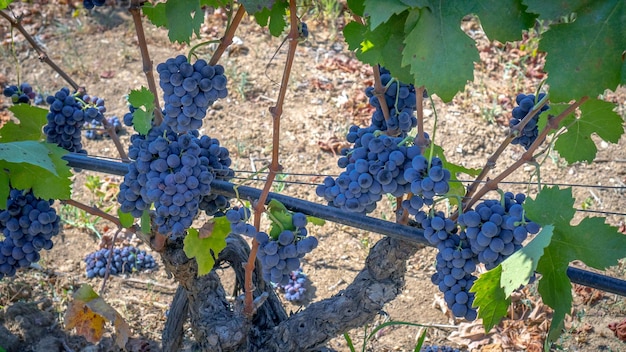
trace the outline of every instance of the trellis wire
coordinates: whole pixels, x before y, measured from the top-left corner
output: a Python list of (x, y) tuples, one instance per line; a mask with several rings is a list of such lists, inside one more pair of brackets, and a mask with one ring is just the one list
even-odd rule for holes
[[(420, 229), (362, 215), (348, 212), (335, 208), (271, 192), (267, 200), (275, 199), (279, 201), (291, 210), (300, 212), (329, 221), (403, 240), (430, 246)], [(623, 296), (626, 296), (626, 281), (616, 278), (569, 266), (567, 270), (567, 274), (572, 282)], [(128, 164), (116, 161), (96, 158), (80, 154), (70, 153), (63, 157), (71, 167), (122, 176), (128, 172)], [(237, 197), (253, 201), (259, 198), (262, 190), (246, 186), (236, 186), (229, 182), (214, 180), (211, 184), (212, 192), (233, 198)]]

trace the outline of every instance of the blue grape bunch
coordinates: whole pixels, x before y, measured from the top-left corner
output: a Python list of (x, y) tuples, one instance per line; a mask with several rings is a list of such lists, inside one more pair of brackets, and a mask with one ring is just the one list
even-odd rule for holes
[(416, 216), (416, 220), (420, 223), (424, 231), (425, 238), (439, 250), (436, 259), (436, 273), (432, 275), (431, 280), (444, 295), (444, 299), (454, 316), (471, 320), (476, 319), (477, 311), (472, 306), (474, 299), (474, 293), (468, 292), (476, 278), (473, 273), (476, 269), (476, 256), (469, 247), (468, 241), (457, 234), (457, 225), (440, 211), (431, 215), (421, 210)]
[(48, 142), (53, 143), (71, 152), (75, 152), (84, 154), (88, 153), (82, 148), (81, 135), (81, 128), (86, 120), (86, 116), (79, 101), (70, 92), (67, 87), (64, 87), (53, 95), (47, 97), (46, 101), (50, 106), (47, 116), (47, 123), (44, 127), (44, 133), (46, 134)]
[(155, 222), (161, 234), (170, 235), (174, 239), (183, 236), (192, 223), (199, 210), (199, 205), (202, 197), (210, 193), (210, 184), (216, 176), (209, 168), (209, 159), (201, 154), (203, 149), (198, 143), (197, 132), (178, 134), (163, 125), (151, 129), (146, 136), (132, 135), (128, 157), (134, 160), (129, 166), (129, 171), (125, 176), (118, 195), (118, 201), (121, 205), (121, 210), (132, 215), (137, 218), (154, 203), (155, 211)]
[[(232, 163), (228, 149), (220, 145), (220, 143), (218, 139), (204, 135), (198, 138), (198, 135), (196, 141), (201, 148), (200, 158), (206, 160), (208, 168), (214, 176), (214, 180), (229, 181), (234, 177), (234, 171), (230, 167)], [(199, 205), (199, 209), (203, 211), (210, 216), (217, 215), (230, 207), (229, 199), (226, 196), (210, 193), (201, 198)]]
[(155, 269), (157, 265), (153, 256), (145, 251), (133, 246), (127, 246), (122, 248), (114, 248), (111, 254), (111, 249), (103, 249), (87, 254), (84, 259), (86, 266), (86, 274), (87, 278), (104, 277), (106, 273), (106, 269), (111, 259), (110, 274), (114, 275), (129, 274), (144, 270)]
[(164, 108), (165, 112), (164, 121), (174, 132), (180, 133), (199, 129), (202, 125), (202, 119), (206, 116), (206, 112), (209, 106), (219, 99), (224, 98), (228, 95), (227, 82), (223, 66), (219, 65), (211, 66), (204, 60), (200, 59), (192, 64), (188, 62), (186, 56), (180, 55), (174, 58), (167, 59), (164, 63), (157, 65), (160, 86), (164, 92)]
[(9, 193), (6, 209), (0, 211), (0, 230), (5, 239), (0, 242), (0, 279), (6, 276), (10, 277), (15, 275), (16, 269), (26, 267), (40, 259), (39, 251), (43, 249), (48, 250), (53, 247), (52, 237), (58, 234), (60, 220), (52, 206), (54, 201), (43, 200), (37, 197), (30, 191), (11, 189)]
[[(422, 155), (418, 155), (411, 159), (410, 167), (405, 168), (403, 176), (410, 185), (410, 192), (415, 196), (410, 199), (420, 196), (425, 205), (432, 205), (434, 197), (438, 195), (445, 195), (450, 189), (449, 183), (451, 176), (450, 171), (444, 168), (442, 160), (437, 157), (433, 157), (430, 161)], [(403, 204), (410, 213), (414, 213), (420, 209), (409, 203)]]
[(389, 193), (397, 197), (407, 194), (411, 185), (404, 177), (406, 168), (410, 167), (412, 159), (419, 155), (421, 151), (418, 146), (407, 146), (405, 137), (391, 137), (368, 128), (360, 128), (353, 125), (348, 134), (348, 141), (354, 143), (354, 147), (338, 160), (338, 166), (346, 169), (335, 179), (329, 176), (324, 179), (323, 184), (319, 185), (316, 190), (317, 195), (328, 201), (330, 205), (349, 211), (362, 214), (372, 212), (376, 207), (376, 203), (381, 199), (383, 194)]
[(229, 222), (231, 226), (231, 233), (240, 235), (244, 235), (253, 238), (255, 237), (257, 233), (256, 229), (253, 225), (248, 222), (252, 215), (250, 209), (246, 207), (236, 207), (230, 209), (225, 212), (225, 217)]
[(285, 299), (291, 302), (301, 302), (305, 297), (305, 296), (309, 282), (307, 275), (303, 271), (301, 267), (289, 274), (289, 279), (286, 285), (276, 285), (277, 288), (284, 293)]
[(86, 95), (79, 98), (77, 94), (72, 94), (67, 87), (64, 87), (53, 95), (47, 97), (46, 101), (50, 106), (47, 116), (47, 123), (44, 129), (48, 142), (53, 143), (71, 152), (86, 154), (88, 153), (82, 148), (81, 131), (85, 123), (95, 120), (100, 123), (104, 118), (103, 114), (106, 110), (103, 99)]
[(417, 223), (420, 224), (424, 231), (424, 237), (428, 240), (430, 244), (436, 247), (441, 243), (457, 233), (457, 225), (443, 214), (443, 212), (437, 212), (430, 215), (423, 211), (419, 211), (415, 217)]
[(529, 233), (534, 234), (538, 233), (540, 229), (539, 225), (525, 217), (522, 205), (525, 200), (525, 195), (520, 193), (515, 195), (506, 191), (501, 200), (486, 200), (477, 205), (473, 210), (466, 211), (459, 217), (458, 222), (464, 229), (462, 233), (469, 241), (471, 249), (477, 256), (479, 262), (483, 263), (488, 270), (494, 268), (513, 253), (521, 248)]
[(407, 133), (418, 124), (414, 113), (416, 106), (416, 93), (413, 84), (406, 84), (393, 79), (389, 71), (381, 66), (380, 71), (381, 84), (387, 88), (384, 96), (389, 112), (389, 119), (385, 120), (384, 115), (379, 100), (374, 94), (374, 87), (370, 86), (365, 89), (365, 93), (369, 100), (370, 105), (376, 109), (371, 118), (371, 125), (380, 130), (385, 131), (395, 131), (399, 130), (403, 133)]
[(27, 83), (22, 83), (18, 86), (14, 85), (10, 85), (6, 87), (3, 91), (3, 96), (11, 98), (13, 104), (29, 104), (31, 100), (33, 100), (38, 96), (33, 90), (31, 85)]
[(475, 320), (477, 316), (477, 310), (472, 307), (475, 296), (475, 294), (469, 291), (477, 277), (472, 274), (476, 269), (475, 255), (471, 250), (467, 241), (461, 240), (458, 235), (454, 235), (443, 241), (437, 246), (438, 252), (436, 259), (436, 273), (432, 275), (431, 280), (444, 295), (444, 300), (455, 317), (464, 318), (470, 321)]
[[(527, 95), (523, 94), (519, 94), (516, 98), (516, 103), (519, 105), (512, 110), (512, 117), (509, 122), (509, 127), (513, 127), (519, 124), (521, 121), (535, 105), (535, 100), (539, 101), (545, 97), (545, 93), (540, 93), (537, 98), (532, 94)], [(522, 145), (527, 150), (537, 138), (539, 133), (537, 124), (541, 113), (549, 109), (549, 105), (545, 104), (540, 111), (533, 116), (524, 127), (519, 136), (518, 136), (510, 143)]]
[(133, 120), (133, 113), (138, 109), (130, 104), (128, 104), (129, 112), (125, 113), (122, 119), (123, 122), (125, 126), (131, 127), (134, 125)]
[[(84, 134), (85, 137), (90, 140), (99, 140), (105, 137), (110, 137), (107, 131), (103, 128), (103, 124), (99, 121), (94, 119), (89, 122), (85, 122), (83, 126)], [(109, 118), (106, 118), (109, 125), (113, 126), (115, 132), (118, 133), (122, 131), (123, 127), (118, 117), (114, 116)]]
[(95, 120), (101, 123), (104, 119), (104, 112), (106, 112), (106, 108), (104, 104), (104, 100), (95, 96), (83, 95), (80, 99), (76, 97), (85, 113), (85, 120), (90, 121)]
[(291, 229), (285, 228), (275, 238), (271, 238), (266, 232), (256, 232), (254, 237), (259, 244), (257, 254), (257, 258), (261, 264), (262, 273), (264, 280), (285, 286), (289, 281), (291, 272), (300, 268), (300, 259), (317, 247), (319, 241), (313, 236), (309, 236), (306, 228), (307, 222), (306, 216), (302, 213), (293, 213)]

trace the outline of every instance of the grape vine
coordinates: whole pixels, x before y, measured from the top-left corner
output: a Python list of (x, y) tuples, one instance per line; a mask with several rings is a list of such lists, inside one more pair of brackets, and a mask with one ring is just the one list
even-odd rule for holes
[[(45, 99), (49, 110), (35, 107), (44, 101), (19, 76), (3, 90), (16, 121), (9, 121), (0, 127), (0, 280), (39, 260), (40, 249), (51, 249), (60, 224), (52, 199), (72, 204), (70, 170), (62, 155), (88, 154), (80, 137), (94, 140), (110, 136), (127, 168), (117, 196), (118, 217), (91, 205), (78, 207), (135, 232), (160, 255), (166, 269), (178, 280), (189, 310), (168, 319), (168, 324), (189, 317), (202, 350), (309, 350), (350, 329), (354, 321), (367, 322), (400, 292), (408, 258), (418, 249), (410, 242), (387, 237), (373, 247), (359, 276), (340, 294), (311, 305), (289, 318), (277, 302), (272, 287), (280, 287), (289, 301), (303, 301), (306, 277), (302, 272), (303, 257), (329, 242), (310, 233), (319, 220), (270, 199), (270, 190), (283, 167), (280, 163), (281, 117), (289, 91), (293, 62), (299, 45), (311, 35), (294, 0), (244, 0), (226, 5), (223, 1), (172, 0), (154, 3), (132, 0), (129, 5), (148, 86), (128, 93), (129, 112), (121, 120), (134, 130), (127, 153), (117, 137), (121, 123), (116, 117), (107, 118), (103, 99), (89, 95), (51, 60), (42, 47), (8, 8), (12, 1), (0, 2), (0, 14), (69, 85)], [(574, 200), (570, 189), (540, 186), (541, 157), (555, 151), (568, 163), (594, 160), (597, 151), (591, 134), (615, 144), (624, 133), (623, 120), (602, 94), (623, 84), (623, 23), (624, 4), (611, 0), (558, 6), (530, 0), (518, 0), (477, 6), (473, 3), (401, 2), (391, 7), (367, 0), (347, 1), (353, 21), (344, 26), (343, 37), (358, 59), (371, 66), (375, 83), (363, 91), (372, 113), (367, 126), (350, 125), (344, 138), (348, 145), (337, 161), (340, 175), (325, 177), (315, 192), (327, 205), (363, 218), (377, 210), (422, 237), (437, 250), (433, 280), (454, 316), (470, 320), (481, 318), (487, 331), (504, 317), (511, 293), (535, 279), (543, 301), (555, 310), (546, 345), (557, 338), (572, 301), (567, 263), (577, 260), (599, 270), (617, 263), (626, 240), (600, 218), (586, 218), (572, 226)], [(548, 52), (545, 67), (549, 78), (534, 92), (519, 94), (507, 116), (509, 132), (479, 173), (452, 163), (436, 143), (440, 119), (434, 110), (433, 130), (425, 131), (424, 105), (437, 99), (448, 102), (473, 79), (474, 63), (480, 60), (474, 40), (459, 28), (459, 18), (475, 15), (490, 40), (513, 41), (539, 21), (543, 24), (538, 50)], [(278, 95), (271, 107), (271, 158), (264, 184), (257, 199), (232, 198), (214, 191), (211, 184), (237, 181), (230, 152), (215, 138), (200, 133), (209, 108), (219, 99), (226, 99), (236, 77), (226, 78), (226, 63), (218, 64), (246, 13), (276, 37), (289, 25), (287, 53)], [(86, 276), (91, 279), (155, 267), (154, 257), (134, 248), (109, 248), (86, 255)], [(153, 68), (142, 23), (146, 18), (156, 26), (167, 29), (170, 41), (190, 45), (194, 33), (201, 41), (185, 54), (172, 57)], [(539, 191), (535, 197), (507, 192), (501, 182), (526, 164), (535, 166)], [(206, 7), (224, 7), (226, 24), (219, 40), (209, 40), (200, 30)], [(227, 301), (213, 268), (228, 262), (235, 271), (242, 300)], [(525, 150), (498, 175), (490, 174), (510, 144), (519, 145)], [(198, 48), (217, 42), (210, 59), (201, 59)], [(83, 0), (83, 9), (97, 11), (106, 1)], [(457, 183), (459, 173), (476, 177), (466, 190)], [(394, 199), (396, 209), (384, 209), (383, 199)], [(295, 331), (319, 332), (319, 336), (293, 336)], [(576, 244), (590, 242), (586, 235), (593, 231), (595, 238), (582, 250)], [(268, 230), (261, 225), (264, 215), (270, 222)]]

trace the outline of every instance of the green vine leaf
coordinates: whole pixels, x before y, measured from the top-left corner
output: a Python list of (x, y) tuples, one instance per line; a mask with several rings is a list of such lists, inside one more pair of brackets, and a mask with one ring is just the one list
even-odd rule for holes
[(399, 14), (407, 9), (409, 7), (406, 4), (399, 0), (364, 0), (364, 12), (365, 16), (369, 17), (370, 24), (370, 28), (374, 29), (383, 23), (390, 19), (391, 16), (395, 14)]
[(286, 13), (289, 6), (286, 1), (276, 1), (270, 10), (269, 23), (268, 27), (272, 36), (278, 37), (285, 29), (287, 25), (285, 18)]
[(283, 33), (287, 25), (285, 18), (289, 5), (287, 1), (281, 0), (279, 1), (275, 1), (271, 7), (266, 7), (259, 11), (255, 12), (255, 19), (258, 24), (263, 27), (268, 26), (271, 35), (277, 37)]
[(399, 15), (393, 15), (390, 20), (380, 25), (375, 30), (370, 30), (367, 26), (354, 22), (349, 23), (344, 29), (344, 35), (351, 50), (356, 50), (356, 56), (363, 62), (372, 65), (382, 65), (389, 69), (393, 77), (403, 82), (413, 82), (415, 80), (408, 67), (402, 67), (402, 58), (398, 53), (403, 51), (405, 46), (403, 42), (405, 36), (404, 31), (405, 23), (410, 12), (406, 11)]
[[(71, 194), (71, 173), (66, 161), (61, 158), (68, 152), (55, 145), (49, 143), (30, 141), (20, 141), (0, 144), (0, 169), (5, 176), (0, 177), (0, 194), (8, 194), (9, 187), (20, 189), (32, 189), (35, 196), (44, 199), (68, 199)], [(0, 202), (0, 209), (6, 208), (7, 197), (1, 197)]]
[(500, 283), (502, 271), (502, 266), (498, 265), (497, 267), (481, 275), (474, 283), (470, 289), (470, 292), (475, 292), (474, 307), (478, 307), (478, 317), (483, 319), (483, 326), (486, 331), (490, 331), (493, 326), (497, 325), (500, 321), (507, 313), (508, 308), (510, 304), (510, 298), (506, 297), (503, 289)]
[(12, 0), (0, 0), (0, 10), (7, 8), (8, 6), (9, 5), (14, 1)]
[(147, 134), (151, 127), (154, 109), (154, 96), (150, 90), (142, 86), (140, 90), (132, 90), (128, 96), (128, 102), (136, 109), (133, 113), (133, 125), (136, 131), (143, 135)]
[(19, 121), (19, 125), (9, 120), (0, 130), (0, 142), (10, 142), (30, 140), (37, 141), (41, 140), (44, 136), (42, 130), (42, 126), (46, 124), (48, 110), (41, 108), (25, 104), (20, 104), (10, 107), (9, 109)]
[(544, 302), (554, 309), (554, 313), (549, 334), (549, 341), (553, 341), (558, 337), (566, 314), (570, 313), (572, 302), (571, 283), (566, 273), (569, 263), (575, 260), (580, 260), (590, 267), (602, 270), (609, 266), (617, 264), (619, 259), (624, 257), (623, 249), (626, 248), (626, 236), (619, 233), (618, 229), (604, 223), (605, 218), (584, 218), (576, 227), (570, 224), (574, 214), (574, 200), (570, 187), (562, 190), (557, 187), (544, 187), (535, 199), (527, 199), (524, 206), (527, 217), (543, 226), (554, 225), (554, 230), (550, 244), (545, 249), (544, 254), (538, 262), (537, 270), (542, 276), (538, 288)]
[(347, 0), (347, 4), (350, 10), (356, 15), (362, 17), (364, 16), (365, 7), (364, 4), (364, 0)]
[(595, 133), (605, 141), (613, 143), (618, 143), (620, 138), (624, 133), (623, 120), (614, 110), (615, 104), (595, 99), (591, 99), (580, 106), (581, 116), (577, 119), (574, 115), (570, 115), (564, 119), (562, 124), (567, 128), (568, 131), (559, 136), (555, 143), (555, 149), (559, 152), (560, 156), (570, 164), (577, 162), (585, 161), (589, 163), (593, 161), (597, 152), (597, 148), (594, 141), (591, 139), (591, 135)]
[(539, 19), (546, 20), (555, 20), (561, 18), (561, 17), (570, 15), (582, 6), (586, 5), (590, 2), (587, 0), (569, 0), (565, 2), (555, 2), (539, 0), (523, 0), (523, 4), (527, 6), (527, 11), (539, 15)]
[(198, 276), (202, 276), (208, 274), (214, 266), (215, 260), (219, 254), (226, 246), (226, 238), (230, 232), (230, 224), (225, 217), (218, 217), (213, 220), (212, 230), (208, 237), (200, 238), (200, 234), (198, 230), (192, 228), (188, 229), (187, 234), (184, 240), (184, 251), (188, 258), (196, 258), (198, 266)]
[(131, 227), (134, 223), (134, 217), (129, 213), (125, 213), (121, 211), (122, 210), (118, 208), (117, 213), (122, 227), (127, 228)]
[(537, 268), (538, 262), (544, 252), (544, 248), (550, 244), (554, 228), (552, 225), (545, 225), (542, 229), (530, 242), (501, 263), (502, 268), (501, 285), (507, 298), (511, 296), (512, 292), (529, 283), (530, 279)]
[(420, 9), (419, 18), (413, 27), (407, 30), (404, 40), (405, 48), (402, 54), (402, 66), (410, 66), (410, 71), (415, 77), (416, 86), (425, 86), (429, 93), (436, 94), (445, 102), (450, 102), (457, 92), (463, 90), (467, 82), (473, 80), (474, 62), (480, 61), (475, 42), (460, 29), (460, 20), (472, 10), (464, 0), (441, 2), (431, 1), (429, 7)]
[[(570, 23), (553, 24), (540, 41), (539, 50), (547, 52), (545, 70), (549, 73), (547, 83), (550, 87), (551, 100), (555, 102), (565, 102), (585, 96), (596, 97), (607, 89), (615, 90), (620, 83), (625, 85), (626, 79), (622, 73), (625, 64), (622, 55), (626, 47), (626, 3), (621, 0), (605, 0), (601, 1), (575, 1), (567, 11), (576, 12), (576, 19)], [(561, 4), (543, 1), (541, 6), (531, 1), (533, 11), (540, 13), (540, 17), (551, 16), (558, 12), (553, 7)], [(584, 82), (584, 84), (575, 84), (575, 82)]]
[(274, 0), (241, 0), (239, 1), (245, 8), (247, 13), (252, 15), (256, 15), (256, 14), (264, 9), (272, 9), (272, 4), (276, 1)]
[(473, 11), (479, 18), (482, 27), (487, 37), (492, 40), (496, 40), (503, 42), (520, 40), (522, 32), (532, 27), (535, 23), (537, 15), (526, 12), (521, 0), (487, 0), (483, 1), (475, 2), (475, 7)]
[(148, 3), (144, 4), (142, 8), (143, 12), (154, 25), (158, 27), (164, 27), (168, 29), (168, 35), (171, 42), (185, 43), (189, 44), (194, 33), (200, 38), (200, 27), (204, 20), (204, 13), (201, 7), (200, 0), (170, 0), (165, 3), (160, 3), (154, 6)]

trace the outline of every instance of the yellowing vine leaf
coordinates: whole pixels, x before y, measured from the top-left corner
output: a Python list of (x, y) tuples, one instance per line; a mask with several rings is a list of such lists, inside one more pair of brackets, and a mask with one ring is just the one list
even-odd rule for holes
[(94, 291), (90, 285), (84, 284), (73, 294), (73, 299), (68, 306), (64, 319), (65, 327), (68, 330), (75, 328), (77, 333), (85, 338), (90, 342), (95, 343), (99, 342), (105, 331), (105, 323), (108, 321), (114, 325), (116, 333), (116, 343), (120, 348), (124, 349), (130, 335), (130, 327), (119, 313), (112, 307), (108, 304)]

